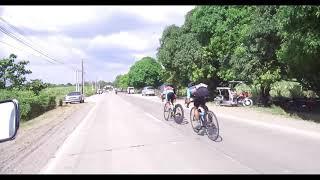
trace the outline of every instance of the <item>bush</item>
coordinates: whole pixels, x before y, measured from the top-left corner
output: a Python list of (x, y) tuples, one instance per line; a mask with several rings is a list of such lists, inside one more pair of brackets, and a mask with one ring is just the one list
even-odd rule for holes
[[(53, 87), (47, 88), (39, 92), (37, 96), (33, 91), (29, 90), (6, 90), (0, 89), (0, 101), (10, 99), (16, 99), (19, 101), (20, 109), (21, 120), (26, 121), (34, 118), (42, 114), (47, 111), (54, 109), (62, 100), (65, 95), (75, 90), (75, 88), (72, 86), (68, 87)], [(91, 87), (86, 86), (85, 89), (85, 95), (88, 96), (94, 94), (94, 89), (93, 91)]]
[(0, 90), (0, 100), (12, 99), (16, 99), (19, 101), (20, 109), (21, 120), (26, 121), (24, 120), (29, 120), (38, 116), (49, 110), (54, 109), (56, 105), (55, 98), (55, 96), (50, 96), (46, 94), (41, 94), (37, 97), (34, 92), (26, 90), (25, 91), (11, 90), (12, 91), (6, 90)]
[(295, 98), (299, 98), (304, 97), (302, 86), (297, 82), (287, 81), (282, 80), (282, 81), (277, 82), (273, 84), (271, 88), (270, 95), (273, 97), (278, 97)]

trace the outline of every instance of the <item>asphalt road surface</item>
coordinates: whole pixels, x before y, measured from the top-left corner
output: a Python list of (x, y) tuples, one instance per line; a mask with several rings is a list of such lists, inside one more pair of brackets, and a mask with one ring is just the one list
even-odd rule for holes
[(218, 116), (220, 127), (220, 137), (217, 142), (212, 141), (205, 135), (201, 136), (193, 132), (189, 122), (189, 109), (185, 109), (185, 123), (178, 125), (173, 120), (165, 121), (163, 117), (163, 105), (160, 100), (155, 97), (143, 97), (139, 95), (133, 95), (108, 93), (99, 95), (95, 104), (54, 155), (42, 169), (40, 173), (136, 173), (150, 173), (155, 174), (170, 173), (196, 174), (200, 173), (219, 174), (261, 174), (314, 173), (320, 173), (320, 136), (309, 136), (276, 128), (229, 119)]

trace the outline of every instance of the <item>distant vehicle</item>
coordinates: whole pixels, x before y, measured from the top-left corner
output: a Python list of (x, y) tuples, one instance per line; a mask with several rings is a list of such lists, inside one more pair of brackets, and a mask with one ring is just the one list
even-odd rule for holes
[(98, 89), (96, 93), (97, 94), (102, 94), (103, 92), (103, 90), (99, 89)]
[(146, 86), (148, 87), (144, 87), (142, 91), (142, 96), (152, 96), (150, 95), (154, 96), (155, 94), (155, 89), (151, 86)]
[(81, 92), (72, 92), (67, 95), (65, 97), (64, 101), (66, 104), (75, 102), (84, 103), (84, 96), (85, 95), (81, 94)]
[(135, 92), (134, 87), (128, 87), (127, 89), (127, 93), (130, 94), (134, 94)]
[(240, 105), (245, 106), (252, 106), (253, 104), (253, 102), (249, 96), (250, 95), (246, 92), (242, 92), (241, 94), (237, 94), (232, 84), (239, 83), (245, 83), (242, 81), (229, 81), (231, 85), (231, 89), (230, 87), (217, 87), (219, 94), (214, 100), (215, 104), (221, 106), (236, 106)]

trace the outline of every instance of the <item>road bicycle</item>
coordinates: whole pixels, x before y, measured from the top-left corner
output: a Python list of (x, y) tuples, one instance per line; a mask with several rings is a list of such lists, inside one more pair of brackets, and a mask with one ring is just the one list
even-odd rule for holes
[[(179, 103), (174, 105), (174, 104), (168, 101), (167, 101), (164, 106), (164, 118), (167, 122), (169, 119), (169, 118), (173, 118), (174, 120), (177, 124), (181, 124), (183, 122), (184, 118), (184, 111), (182, 105), (180, 104)], [(175, 103), (175, 100), (174, 101)]]
[[(197, 134), (201, 129), (201, 128), (205, 128), (206, 133), (209, 139), (213, 140), (214, 142), (219, 136), (219, 125), (218, 120), (216, 116), (213, 112), (209, 110), (207, 106), (204, 106), (200, 105), (198, 109), (197, 109), (200, 115), (199, 121), (198, 119), (197, 121), (195, 117), (194, 110), (197, 108), (193, 106), (190, 112), (190, 123), (192, 127), (192, 128)], [(198, 128), (197, 130), (195, 123), (200, 123), (200, 128)]]

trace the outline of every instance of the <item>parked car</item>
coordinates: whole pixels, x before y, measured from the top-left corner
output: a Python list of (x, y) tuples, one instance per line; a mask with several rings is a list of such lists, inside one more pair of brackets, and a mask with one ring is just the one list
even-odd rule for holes
[(81, 92), (72, 92), (67, 95), (65, 97), (64, 101), (66, 104), (75, 102), (84, 103), (84, 96), (85, 95), (81, 94)]
[(155, 89), (151, 86), (146, 86), (148, 87), (144, 87), (142, 91), (142, 96), (152, 96), (150, 95), (154, 96), (155, 94)]
[(130, 94), (134, 94), (135, 92), (134, 87), (128, 87), (127, 89), (127, 93)]

